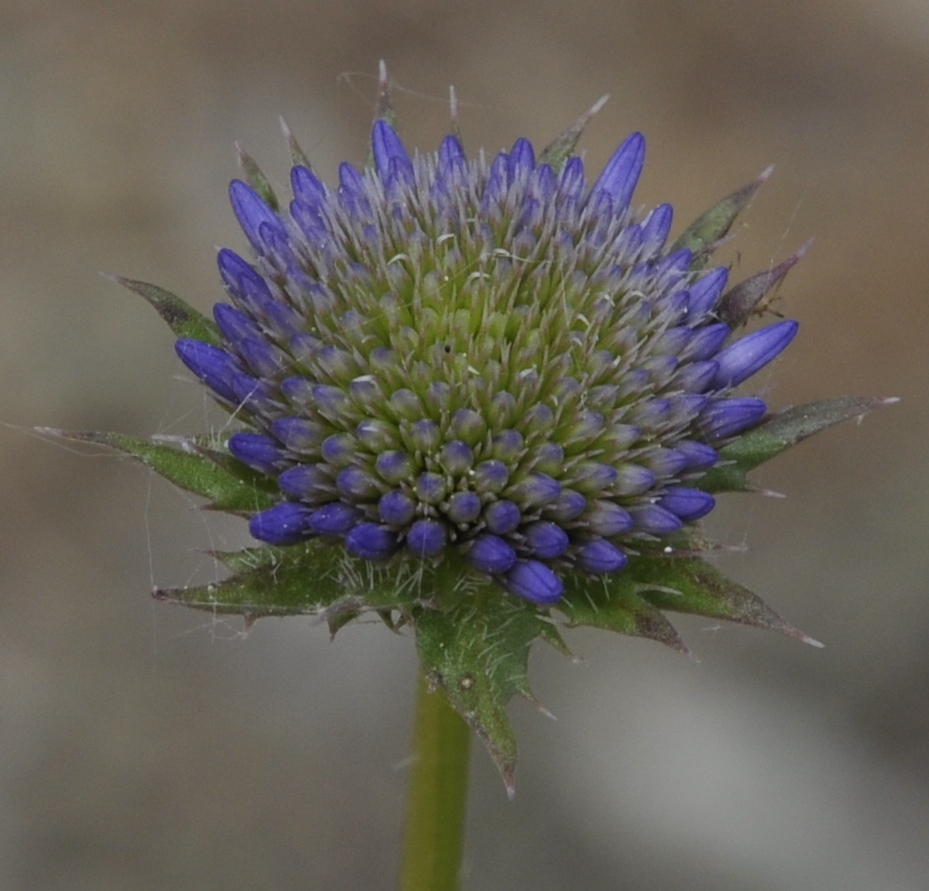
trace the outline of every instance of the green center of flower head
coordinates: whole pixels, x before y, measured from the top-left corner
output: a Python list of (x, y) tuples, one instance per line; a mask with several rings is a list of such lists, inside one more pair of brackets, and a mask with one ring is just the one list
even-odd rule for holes
[(766, 404), (754, 397), (732, 397), (729, 391), (780, 353), (796, 333), (796, 322), (782, 321), (728, 344), (731, 329), (714, 314), (727, 277), (725, 268), (700, 269), (689, 251), (665, 249), (673, 212), (668, 204), (639, 215), (629, 204), (644, 161), (644, 139), (634, 133), (617, 150), (590, 189), (579, 157), (557, 168), (537, 161), (530, 143), (522, 139), (492, 160), (467, 159), (456, 137), (448, 136), (435, 154), (409, 156), (392, 127), (381, 119), (373, 125), (373, 167), (362, 171), (343, 163), (337, 189), (329, 190), (306, 165), (292, 169), (293, 200), (286, 212), (273, 209), (249, 186), (236, 180), (230, 190), (232, 205), (255, 253), (250, 263), (228, 250), (219, 252), (219, 269), (232, 305), (219, 303), (213, 312), (224, 343), (219, 347), (184, 338), (176, 343), (179, 357), (251, 431), (233, 434), (227, 445), (233, 457), (278, 481), (280, 502), (250, 519), (255, 538), (279, 546), (324, 536), (364, 560), (439, 559), (452, 549), (515, 594), (539, 603), (555, 603), (564, 591), (560, 574), (570, 568), (596, 574), (623, 570), (627, 551), (670, 534), (711, 511), (715, 501), (695, 483), (717, 460), (717, 448), (762, 418)]

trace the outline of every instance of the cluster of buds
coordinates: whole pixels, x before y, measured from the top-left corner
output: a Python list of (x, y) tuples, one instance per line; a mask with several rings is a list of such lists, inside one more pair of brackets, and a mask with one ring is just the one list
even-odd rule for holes
[(244, 177), (230, 185), (231, 204), (251, 247), (249, 259), (222, 249), (217, 260), (228, 301), (216, 304), (211, 321), (171, 293), (146, 283), (119, 280), (151, 302), (176, 334), (177, 355), (241, 427), (230, 435), (134, 439), (116, 434), (59, 434), (121, 449), (220, 510), (246, 517), (258, 547), (218, 555), (234, 573), (210, 585), (154, 592), (160, 599), (247, 617), (312, 613), (325, 618), (333, 632), (357, 616), (374, 611), (393, 628), (412, 627), (425, 674), (481, 736), (511, 786), (517, 748), (503, 708), (514, 693), (531, 698), (526, 674), (529, 646), (539, 638), (567, 652), (551, 610), (568, 622), (648, 637), (687, 651), (663, 612), (670, 610), (741, 622), (814, 642), (704, 560), (694, 524), (713, 509), (718, 492), (751, 490), (747, 472), (810, 434), (887, 402), (868, 398), (837, 398), (770, 414), (763, 399), (734, 391), (781, 353), (797, 333), (797, 322), (783, 319), (746, 333), (743, 327), (803, 253), (727, 289), (728, 269), (710, 258), (770, 171), (721, 201), (669, 243), (671, 205), (641, 211), (631, 200), (645, 159), (642, 135), (628, 136), (590, 186), (574, 148), (592, 111), (538, 155), (525, 138), (491, 158), (466, 156), (456, 128), (435, 153), (409, 153), (395, 131), (384, 71), (368, 166), (340, 165), (337, 188), (326, 187), (292, 136), (291, 200), (284, 206), (251, 157), (241, 155)]
[(468, 159), (455, 135), (446, 137), (437, 153), (409, 155), (390, 123), (380, 118), (373, 126), (371, 168), (340, 165), (338, 188), (328, 189), (308, 166), (296, 165), (290, 174), (294, 198), (286, 209), (270, 206), (249, 184), (234, 180), (229, 191), (233, 208), (253, 250), (251, 263), (227, 249), (219, 253), (219, 272), (230, 301), (213, 307), (220, 345), (180, 338), (178, 356), (224, 406), (251, 429), (230, 436), (228, 451), (243, 464), (276, 480), (281, 501), (250, 518), (253, 537), (274, 545), (290, 545), (315, 537), (338, 540), (350, 554), (368, 560), (387, 560), (403, 549), (416, 558), (439, 559), (452, 549), (515, 595), (546, 605), (561, 599), (566, 568), (597, 574), (621, 571), (640, 542), (668, 536), (710, 512), (715, 499), (694, 484), (719, 461), (718, 449), (766, 414), (763, 400), (731, 391), (781, 353), (797, 332), (797, 322), (784, 320), (739, 337), (718, 313), (728, 270), (709, 267), (687, 247), (667, 247), (673, 209), (665, 203), (642, 215), (630, 205), (644, 159), (644, 138), (637, 133), (624, 140), (590, 188), (579, 157), (557, 165), (538, 159), (525, 138), (492, 159)]

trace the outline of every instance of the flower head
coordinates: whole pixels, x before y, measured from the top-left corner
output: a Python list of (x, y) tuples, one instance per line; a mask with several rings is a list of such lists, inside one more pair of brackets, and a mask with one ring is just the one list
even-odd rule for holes
[(374, 611), (392, 628), (411, 628), (425, 675), (479, 734), (512, 789), (517, 745), (504, 708), (514, 693), (532, 699), (527, 673), (530, 646), (539, 638), (568, 653), (552, 609), (571, 627), (583, 625), (649, 638), (687, 652), (665, 610), (726, 619), (813, 641), (699, 556), (706, 547), (691, 527), (714, 507), (714, 493), (751, 490), (747, 472), (809, 435), (893, 400), (845, 396), (769, 414), (763, 400), (733, 390), (779, 355), (796, 334), (797, 323), (783, 320), (743, 335), (742, 327), (806, 250), (727, 289), (727, 269), (712, 266), (709, 257), (770, 172), (721, 200), (667, 245), (673, 215), (668, 204), (643, 213), (631, 201), (645, 158), (643, 137), (626, 138), (590, 186), (574, 147), (596, 106), (538, 156), (524, 138), (491, 159), (467, 156), (457, 136), (448, 136), (434, 154), (409, 154), (392, 126), (384, 66), (368, 167), (340, 166), (338, 187), (326, 187), (293, 139), (292, 200), (284, 207), (253, 160), (241, 154), (244, 179), (230, 186), (232, 206), (252, 247), (250, 260), (222, 249), (218, 267), (229, 301), (215, 305), (212, 321), (157, 285), (119, 279), (150, 302), (173, 330), (179, 357), (241, 426), (234, 434), (137, 438), (111, 433), (56, 433), (126, 452), (216, 509), (247, 517), (258, 546), (214, 555), (231, 569), (229, 577), (203, 586), (155, 590), (156, 598), (216, 613), (320, 616), (334, 633), (354, 618)]
[(591, 184), (579, 157), (539, 157), (525, 138), (494, 157), (467, 157), (457, 137), (446, 136), (436, 153), (408, 153), (390, 122), (378, 119), (371, 134), (372, 164), (362, 170), (344, 163), (331, 189), (304, 163), (291, 169), (293, 198), (285, 209), (240, 180), (230, 185), (231, 204), (253, 250), (249, 261), (227, 249), (218, 254), (219, 271), (230, 302), (214, 306), (219, 343), (183, 338), (175, 345), (181, 360), (248, 429), (230, 436), (227, 449), (241, 463), (276, 482), (276, 502), (250, 517), (251, 535), (271, 545), (292, 545), (320, 536), (356, 557), (380, 562), (396, 556), (437, 562), (453, 552), (521, 598), (547, 605), (562, 597), (565, 571), (599, 575), (622, 572), (630, 555), (708, 514), (715, 499), (699, 485), (726, 443), (758, 422), (767, 410), (761, 398), (732, 395), (732, 390), (779, 355), (797, 333), (796, 321), (780, 321), (741, 337), (719, 312), (728, 270), (706, 266), (706, 255), (668, 243), (673, 211), (667, 203), (643, 213), (631, 203), (646, 151), (640, 133), (626, 138)]

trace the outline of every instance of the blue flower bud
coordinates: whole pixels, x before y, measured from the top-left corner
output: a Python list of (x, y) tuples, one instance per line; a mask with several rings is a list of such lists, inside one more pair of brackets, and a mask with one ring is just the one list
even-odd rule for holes
[(679, 394), (671, 395), (667, 401), (669, 405), (668, 423), (672, 425), (690, 425), (711, 402), (711, 398), (705, 394)]
[(471, 469), (474, 459), (473, 451), (468, 444), (460, 440), (452, 440), (444, 445), (439, 452), (438, 459), (446, 473), (452, 476), (461, 476)]
[(380, 453), (375, 462), (375, 469), (378, 475), (388, 483), (397, 484), (405, 480), (410, 480), (416, 471), (416, 463), (405, 451), (393, 450)]
[(180, 339), (175, 344), (176, 353), (189, 370), (219, 396), (231, 402), (237, 402), (231, 382), (232, 375), (241, 370), (235, 359), (219, 348), (192, 339)]
[(494, 435), (491, 441), (491, 455), (502, 462), (511, 465), (515, 464), (524, 452), (524, 439), (518, 431), (513, 429), (506, 429)]
[(431, 505), (437, 505), (445, 499), (448, 491), (448, 481), (443, 475), (431, 472), (419, 474), (415, 482), (416, 493), (421, 502)]
[(240, 461), (258, 472), (266, 474), (273, 474), (282, 457), (278, 444), (271, 438), (262, 434), (244, 432), (235, 434), (229, 438), (227, 446), (231, 454)]
[(379, 412), (384, 400), (384, 393), (376, 378), (371, 374), (357, 376), (351, 381), (348, 390), (349, 395), (359, 408), (369, 412)]
[(450, 432), (453, 438), (460, 439), (472, 446), (476, 446), (484, 437), (487, 431), (486, 421), (476, 412), (467, 408), (462, 408), (455, 411), (451, 417)]
[(314, 535), (308, 524), (310, 510), (303, 506), (290, 502), (281, 502), (273, 507), (254, 515), (249, 522), (249, 531), (255, 539), (279, 546), (295, 544)]
[(340, 492), (353, 502), (369, 501), (379, 497), (383, 491), (383, 485), (374, 477), (366, 471), (356, 466), (349, 466), (340, 471), (336, 479), (336, 485)]
[(517, 410), (516, 401), (512, 394), (506, 391), (502, 391), (495, 394), (492, 398), (488, 413), (488, 420), (493, 424), (496, 429), (508, 429), (515, 419)]
[(317, 213), (325, 204), (328, 193), (326, 186), (306, 167), (298, 165), (291, 169), (291, 187), (296, 199), (303, 202), (308, 208)]
[(669, 510), (656, 504), (643, 504), (630, 507), (629, 512), (633, 519), (637, 531), (659, 536), (669, 535), (681, 528), (683, 520)]
[(604, 462), (596, 461), (582, 461), (570, 468), (567, 477), (568, 483), (583, 494), (593, 496), (612, 489), (619, 475), (617, 468)]
[(514, 531), (518, 528), (522, 518), (519, 507), (513, 502), (508, 500), (500, 500), (487, 505), (484, 511), (484, 519), (486, 526), (489, 531), (498, 535), (505, 535)]
[(689, 288), (689, 317), (696, 319), (702, 318), (712, 311), (728, 279), (728, 269), (721, 267), (708, 272)]
[(796, 335), (799, 326), (796, 321), (786, 320), (749, 334), (722, 350), (716, 357), (719, 367), (714, 383), (715, 388), (734, 387), (755, 373), (779, 355)]
[(480, 462), (475, 468), (472, 479), (475, 489), (480, 493), (500, 493), (506, 486), (509, 479), (509, 471), (504, 463), (492, 459)]
[(244, 313), (252, 318), (265, 319), (274, 303), (274, 299), (266, 282), (246, 261), (229, 249), (221, 249), (217, 256), (217, 262), (221, 278), (229, 295)]
[(359, 521), (361, 515), (357, 509), (343, 502), (332, 502), (313, 511), (308, 518), (308, 524), (312, 531), (320, 535), (343, 536)]
[(585, 180), (583, 164), (579, 157), (571, 157), (561, 170), (558, 189), (558, 197), (567, 203), (577, 202), (582, 198), (585, 188)]
[(557, 443), (551, 442), (546, 442), (532, 450), (533, 469), (549, 476), (560, 474), (563, 468), (565, 455), (563, 447)]
[(564, 592), (563, 583), (548, 566), (537, 560), (523, 560), (516, 561), (515, 565), (506, 574), (503, 580), (503, 584), (507, 591), (529, 601), (544, 605), (555, 603), (559, 600)]
[(522, 530), (525, 540), (525, 547), (531, 555), (540, 559), (550, 559), (561, 556), (567, 548), (569, 543), (569, 538), (565, 531), (556, 523), (549, 521), (540, 521), (528, 525)]
[(441, 441), (441, 429), (434, 421), (427, 419), (422, 419), (415, 422), (412, 426), (409, 438), (409, 446), (412, 450), (421, 452), (425, 454), (430, 454), (437, 449)]
[(271, 431), (286, 449), (292, 452), (307, 454), (312, 454), (318, 450), (327, 433), (326, 427), (313, 421), (295, 417), (277, 418), (271, 425)]
[(576, 553), (575, 562), (578, 568), (588, 573), (601, 574), (621, 570), (629, 560), (621, 550), (611, 543), (603, 539), (595, 539), (581, 546)]
[(467, 557), (473, 567), (479, 571), (489, 573), (501, 573), (506, 571), (514, 565), (517, 559), (516, 551), (502, 538), (496, 535), (488, 534), (482, 534), (475, 539), (467, 553)]
[(444, 412), (448, 411), (451, 394), (451, 389), (449, 385), (443, 381), (433, 381), (428, 387), (425, 394), (425, 401), (427, 408), (432, 416), (439, 416)]
[(658, 447), (645, 452), (639, 459), (657, 478), (665, 478), (675, 476), (688, 466), (689, 460), (688, 456), (676, 449)]
[(412, 390), (405, 388), (401, 388), (393, 392), (389, 400), (388, 405), (397, 418), (401, 418), (409, 420), (414, 420), (423, 416), (425, 410), (420, 399)]
[(236, 405), (260, 415), (274, 412), (280, 409), (274, 388), (269, 383), (243, 373), (233, 373), (230, 379), (231, 387), (234, 394), (234, 401)]
[(680, 355), (693, 338), (693, 330), (687, 326), (675, 326), (667, 329), (657, 337), (652, 347), (655, 352), (661, 356), (674, 359)]
[[(322, 215), (317, 208), (302, 200), (296, 199), (290, 203), (289, 209), (291, 217), (298, 228), (310, 244), (319, 249), (324, 249), (331, 239), (330, 233)], [(305, 168), (293, 168), (293, 173)]]
[(365, 446), (373, 452), (379, 452), (385, 449), (395, 449), (399, 444), (396, 428), (388, 422), (378, 419), (369, 418), (359, 422), (355, 429), (355, 434), (359, 442)]
[(603, 446), (607, 447), (615, 453), (622, 453), (626, 451), (638, 441), (642, 434), (641, 428), (630, 424), (621, 423), (608, 426), (601, 436), (599, 441)]
[(575, 415), (571, 424), (563, 430), (563, 440), (568, 447), (577, 444), (586, 445), (600, 434), (605, 428), (606, 419), (602, 413), (595, 411), (581, 411)]
[(719, 369), (719, 363), (712, 360), (702, 360), (689, 363), (680, 368), (672, 379), (673, 383), (688, 392), (699, 392), (709, 387), (715, 379)]
[(316, 411), (331, 422), (338, 424), (340, 420), (351, 412), (351, 399), (343, 390), (336, 386), (319, 384), (311, 387), (312, 397)]
[(378, 512), (383, 523), (392, 526), (403, 527), (410, 523), (416, 514), (416, 504), (411, 497), (401, 490), (394, 490), (382, 496), (378, 502)]
[(546, 404), (538, 403), (529, 408), (523, 417), (522, 422), (526, 428), (535, 431), (540, 438), (549, 438), (555, 425), (555, 416), (552, 410)]
[(361, 227), (371, 221), (371, 206), (368, 199), (363, 176), (350, 163), (341, 163), (338, 169), (339, 185), (337, 192), (338, 201), (342, 208), (349, 216), (353, 224)]
[(715, 505), (715, 500), (712, 495), (697, 489), (685, 487), (672, 487), (666, 491), (657, 503), (661, 507), (677, 515), (682, 521), (687, 522), (695, 520), (709, 513)]
[(289, 496), (310, 503), (330, 501), (335, 495), (336, 491), (332, 478), (319, 465), (309, 464), (299, 464), (284, 471), (278, 477), (278, 482), (283, 492)]
[(482, 505), (480, 499), (474, 492), (462, 491), (451, 494), (444, 512), (455, 525), (464, 526), (474, 522), (480, 514)]
[(602, 537), (615, 537), (630, 531), (634, 525), (634, 521), (628, 512), (613, 502), (602, 500), (596, 500), (590, 503), (583, 516), (584, 521), (591, 532)]
[(701, 414), (698, 420), (698, 429), (706, 439), (711, 441), (725, 439), (743, 431), (761, 419), (767, 410), (764, 401), (755, 397), (735, 397), (724, 399), (720, 399), (710, 404)]
[(247, 338), (261, 338), (261, 332), (259, 328), (251, 318), (228, 304), (219, 303), (213, 306), (213, 313), (216, 323), (227, 342), (236, 343)]
[(722, 345), (730, 334), (729, 326), (723, 323), (713, 323), (696, 330), (690, 342), (682, 352), (682, 357), (694, 362), (714, 358)]
[(643, 223), (641, 228), (643, 249), (646, 256), (653, 255), (663, 246), (669, 234), (673, 216), (673, 207), (669, 204), (662, 204), (653, 209)]
[(409, 549), (417, 556), (433, 556), (439, 553), (445, 548), (447, 541), (447, 530), (444, 523), (436, 520), (424, 519), (413, 523), (407, 535), (406, 543)]
[(374, 523), (364, 522), (357, 525), (347, 534), (345, 541), (345, 547), (352, 555), (369, 560), (383, 560), (391, 556), (397, 549), (399, 545), (396, 533), (385, 527)]
[(559, 378), (555, 381), (552, 390), (552, 394), (553, 400), (556, 405), (561, 405), (565, 402), (579, 400), (585, 389), (577, 379), (573, 377), (568, 376)]
[[(319, 376), (330, 381), (344, 382), (357, 375), (359, 371), (357, 363), (349, 352), (333, 345), (327, 345), (317, 349), (312, 358), (312, 363), (315, 367)], [(345, 393), (341, 388), (336, 388), (335, 391), (340, 399), (347, 398), (349, 394)]]
[(508, 163), (508, 181), (512, 184), (520, 175), (525, 176), (535, 168), (535, 155), (531, 144), (526, 138), (519, 138), (515, 142), (507, 159)]
[(393, 128), (386, 121), (378, 119), (374, 125), (372, 139), (372, 152), (376, 166), (382, 178), (386, 178), (390, 172), (392, 162), (398, 162), (412, 174), (412, 165), (403, 145)]
[(658, 432), (670, 421), (671, 403), (668, 398), (652, 398), (643, 401), (629, 412), (628, 418), (636, 425), (649, 432)]
[(561, 492), (561, 486), (559, 482), (546, 474), (535, 471), (529, 474), (507, 490), (508, 496), (524, 510), (529, 510), (542, 507), (556, 500)]
[(297, 412), (303, 410), (311, 412), (315, 409), (315, 400), (312, 393), (316, 386), (313, 382), (302, 377), (293, 376), (286, 378), (280, 382), (280, 389), (283, 396)]
[(618, 496), (631, 496), (643, 494), (653, 487), (656, 481), (655, 474), (650, 470), (637, 464), (626, 463), (616, 469), (615, 481), (611, 487), (613, 492)]
[(238, 342), (238, 350), (241, 357), (255, 375), (265, 378), (274, 378), (285, 368), (288, 361), (282, 351), (272, 344), (257, 338), (249, 337)]
[(623, 142), (610, 159), (591, 189), (588, 205), (604, 194), (608, 195), (612, 200), (611, 206), (613, 214), (618, 217), (625, 211), (636, 186), (644, 164), (645, 142), (644, 137), (638, 133), (634, 133)]
[[(287, 241), (287, 235), (280, 220), (251, 187), (240, 181), (236, 180), (231, 183), (229, 190), (230, 201), (240, 225), (256, 250), (260, 253), (265, 253), (270, 234), (279, 235), (282, 240)], [(267, 227), (267, 235), (262, 233), (262, 227)]]
[(693, 471), (709, 469), (717, 463), (719, 456), (715, 449), (703, 443), (693, 441), (683, 440), (675, 443), (675, 450), (685, 455), (688, 460), (687, 469)]
[(563, 488), (557, 499), (544, 507), (542, 511), (543, 516), (561, 524), (567, 523), (579, 517), (587, 507), (587, 500), (579, 491)]
[(358, 443), (353, 435), (346, 433), (340, 433), (327, 437), (321, 444), (321, 453), (324, 460), (336, 467), (344, 467), (350, 465), (358, 451)]

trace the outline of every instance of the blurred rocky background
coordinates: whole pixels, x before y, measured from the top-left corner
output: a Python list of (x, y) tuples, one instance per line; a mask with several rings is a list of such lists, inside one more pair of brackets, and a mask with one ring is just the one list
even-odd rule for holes
[(475, 748), (465, 889), (632, 889), (636, 891), (918, 891), (929, 879), (929, 245), (929, 5), (911, 0), (728, 0), (690, 3), (656, 0), (440, 2), (436, 0), (100, 2), (0, 1), (0, 633), (0, 886), (11, 891), (386, 889), (394, 888), (416, 667), (412, 642), (372, 623), (344, 630), (334, 642), (311, 620), (262, 621), (246, 634), (240, 623), (152, 603), (149, 588), (211, 579), (218, 571), (203, 550), (246, 543), (244, 524), (212, 516), (135, 465), (35, 436), (34, 424), (150, 434), (203, 431), (219, 419), (173, 354), (170, 332), (142, 301), (98, 275), (101, 270), (161, 283), (206, 311), (219, 296), (214, 246), (245, 247), (225, 199), (237, 139), (282, 184), (289, 164), (277, 117), (283, 116), (330, 181), (340, 160), (364, 161), (379, 58), (388, 60), (406, 142), (432, 149), (447, 130), (447, 84), (456, 85), (467, 147), (497, 150), (524, 134), (542, 146), (606, 91), (613, 95), (581, 143), (593, 173), (628, 131), (643, 130), (650, 146), (639, 202), (674, 202), (679, 226), (773, 162), (777, 170), (740, 225), (728, 254), (736, 279), (772, 265), (814, 235), (815, 247), (788, 278), (773, 309), (802, 321), (799, 339), (761, 382), (775, 407), (844, 393), (902, 396), (900, 405), (807, 442), (755, 477), (787, 499), (731, 496), (709, 529), (733, 549), (719, 564), (826, 646), (824, 651), (743, 628), (681, 621), (699, 666), (652, 643), (579, 632), (568, 636), (582, 666), (540, 649), (533, 658), (535, 688), (557, 723), (516, 702), (512, 711), (522, 742), (517, 798), (511, 805), (485, 753)]

